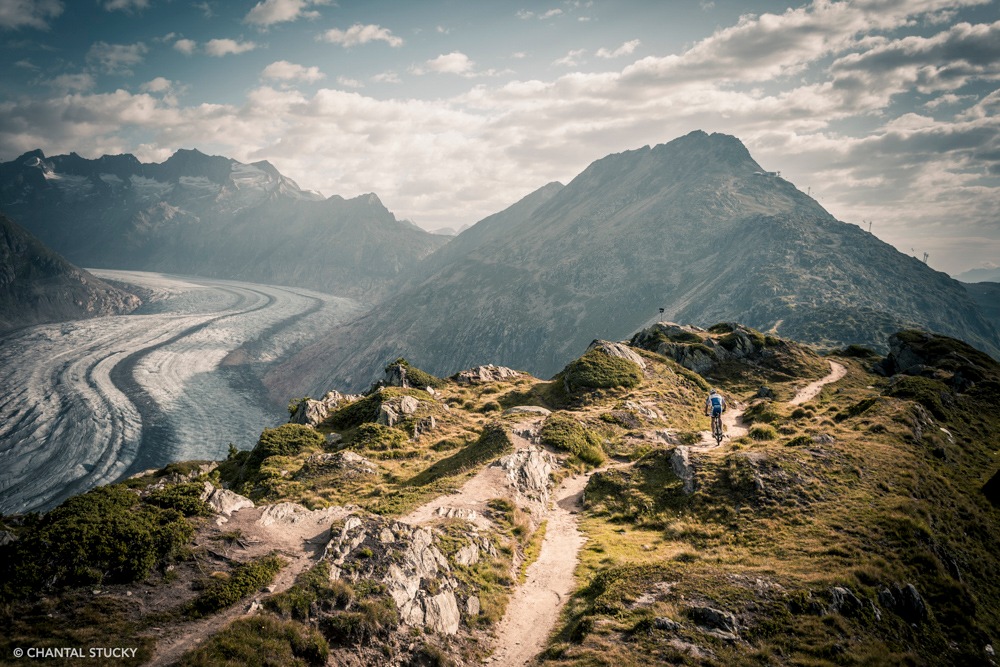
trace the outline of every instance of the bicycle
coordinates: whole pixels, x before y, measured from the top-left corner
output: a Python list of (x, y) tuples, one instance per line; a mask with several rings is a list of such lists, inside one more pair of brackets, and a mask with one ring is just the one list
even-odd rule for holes
[(720, 445), (724, 437), (721, 415), (712, 415), (712, 434), (718, 445)]

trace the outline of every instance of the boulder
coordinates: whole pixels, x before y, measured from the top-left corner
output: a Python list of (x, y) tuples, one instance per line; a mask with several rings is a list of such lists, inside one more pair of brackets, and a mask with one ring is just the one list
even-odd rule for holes
[(655, 629), (667, 631), (675, 631), (680, 630), (683, 626), (679, 623), (667, 617), (656, 617), (653, 622), (653, 626)]
[(690, 458), (689, 448), (686, 446), (677, 446), (671, 454), (670, 461), (674, 472), (683, 483), (683, 492), (688, 495), (692, 494), (695, 489), (695, 470)]
[(908, 583), (904, 585), (894, 585), (891, 589), (883, 586), (878, 595), (880, 604), (887, 609), (895, 613), (909, 623), (920, 624), (928, 618), (928, 610), (916, 587)]
[(468, 597), (466, 604), (466, 611), (469, 616), (476, 616), (480, 613), (481, 607), (481, 603), (479, 597), (474, 595)]
[(435, 416), (431, 415), (430, 416), (420, 419), (414, 427), (414, 438), (418, 438), (423, 434), (435, 430), (437, 427)]
[(459, 384), (481, 384), (512, 380), (521, 377), (521, 373), (509, 368), (489, 364), (485, 366), (480, 366), (462, 371), (451, 377)]
[(414, 414), (419, 408), (420, 404), (419, 400), (412, 396), (406, 395), (393, 398), (383, 402), (380, 404), (379, 413), (376, 421), (380, 424), (391, 427), (407, 416)]
[(541, 406), (515, 406), (505, 410), (504, 414), (529, 414), (534, 415), (547, 416), (551, 414), (551, 411)]
[(321, 400), (305, 399), (300, 402), (289, 420), (290, 423), (300, 424), (314, 427), (322, 422), (342, 404), (358, 399), (359, 396), (342, 394), (336, 391), (328, 391)]
[(0, 546), (4, 546), (9, 544), (15, 542), (17, 539), (16, 535), (8, 531), (0, 531)]
[(393, 364), (386, 368), (385, 372), (384, 385), (405, 388), (410, 386), (407, 376), (407, 369), (405, 365), (401, 364)]
[(840, 614), (846, 616), (854, 616), (861, 612), (864, 607), (861, 601), (849, 588), (843, 587), (832, 587), (830, 591), (831, 602), (830, 607), (831, 612)]
[(516, 451), (501, 458), (498, 463), (505, 472), (508, 482), (520, 493), (526, 497), (547, 504), (549, 499), (550, 489), (552, 482), (551, 477), (554, 461), (552, 454), (534, 445)]
[(211, 483), (205, 481), (205, 488), (200, 498), (209, 505), (215, 513), (229, 517), (232, 513), (241, 509), (255, 507), (254, 502), (243, 496), (226, 489), (215, 488)]
[(689, 612), (690, 617), (699, 625), (710, 630), (715, 630), (735, 636), (738, 632), (739, 627), (736, 618), (732, 613), (706, 606), (690, 607)]
[(647, 366), (645, 360), (625, 343), (613, 342), (598, 339), (593, 341), (586, 351), (597, 349), (609, 356), (625, 359), (634, 363), (644, 370)]

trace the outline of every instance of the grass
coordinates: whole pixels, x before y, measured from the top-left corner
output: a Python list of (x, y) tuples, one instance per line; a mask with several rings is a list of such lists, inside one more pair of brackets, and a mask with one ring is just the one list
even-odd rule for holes
[(285, 563), (281, 558), (271, 555), (260, 559), (237, 565), (226, 578), (213, 581), (208, 587), (186, 606), (185, 613), (192, 618), (197, 618), (217, 612), (230, 606), (270, 584), (274, 577)]
[(572, 417), (562, 413), (554, 413), (546, 419), (540, 433), (541, 443), (558, 450), (568, 452), (589, 466), (598, 466), (603, 463), (606, 458), (601, 446), (601, 439), (593, 432), (583, 426)]
[(324, 666), (329, 655), (329, 645), (319, 632), (295, 621), (284, 621), (269, 614), (259, 614), (254, 616), (236, 620), (193, 651), (183, 656), (177, 664), (183, 667), (262, 667), (279, 665), (291, 667)]
[(631, 388), (638, 386), (643, 380), (642, 370), (635, 362), (618, 357), (613, 357), (595, 348), (567, 365), (560, 374), (570, 393), (586, 392), (598, 389)]

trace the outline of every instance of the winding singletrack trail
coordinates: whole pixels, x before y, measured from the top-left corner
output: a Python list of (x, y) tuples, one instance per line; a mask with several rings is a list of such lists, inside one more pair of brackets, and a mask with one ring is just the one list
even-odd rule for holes
[(799, 390), (789, 403), (791, 405), (800, 405), (814, 398), (819, 393), (823, 386), (839, 380), (846, 375), (846, 368), (841, 364), (833, 361), (829, 361), (831, 372), (826, 376), (817, 381), (813, 382)]
[(564, 605), (575, 588), (574, 572), (578, 561), (577, 555), (586, 540), (577, 528), (577, 516), (589, 475), (575, 475), (564, 480), (554, 494), (553, 505), (547, 514), (547, 526), (538, 559), (527, 568), (525, 583), (519, 586), (509, 602), (504, 617), (499, 626), (494, 644), (496, 649), (489, 664), (505, 667), (522, 667), (542, 651)]

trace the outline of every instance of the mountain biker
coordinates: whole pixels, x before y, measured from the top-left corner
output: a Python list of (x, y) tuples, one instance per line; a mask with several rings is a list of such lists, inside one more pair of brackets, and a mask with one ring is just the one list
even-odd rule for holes
[(725, 399), (713, 387), (706, 401), (705, 408), (705, 415), (714, 417), (719, 416), (725, 411), (727, 407)]

